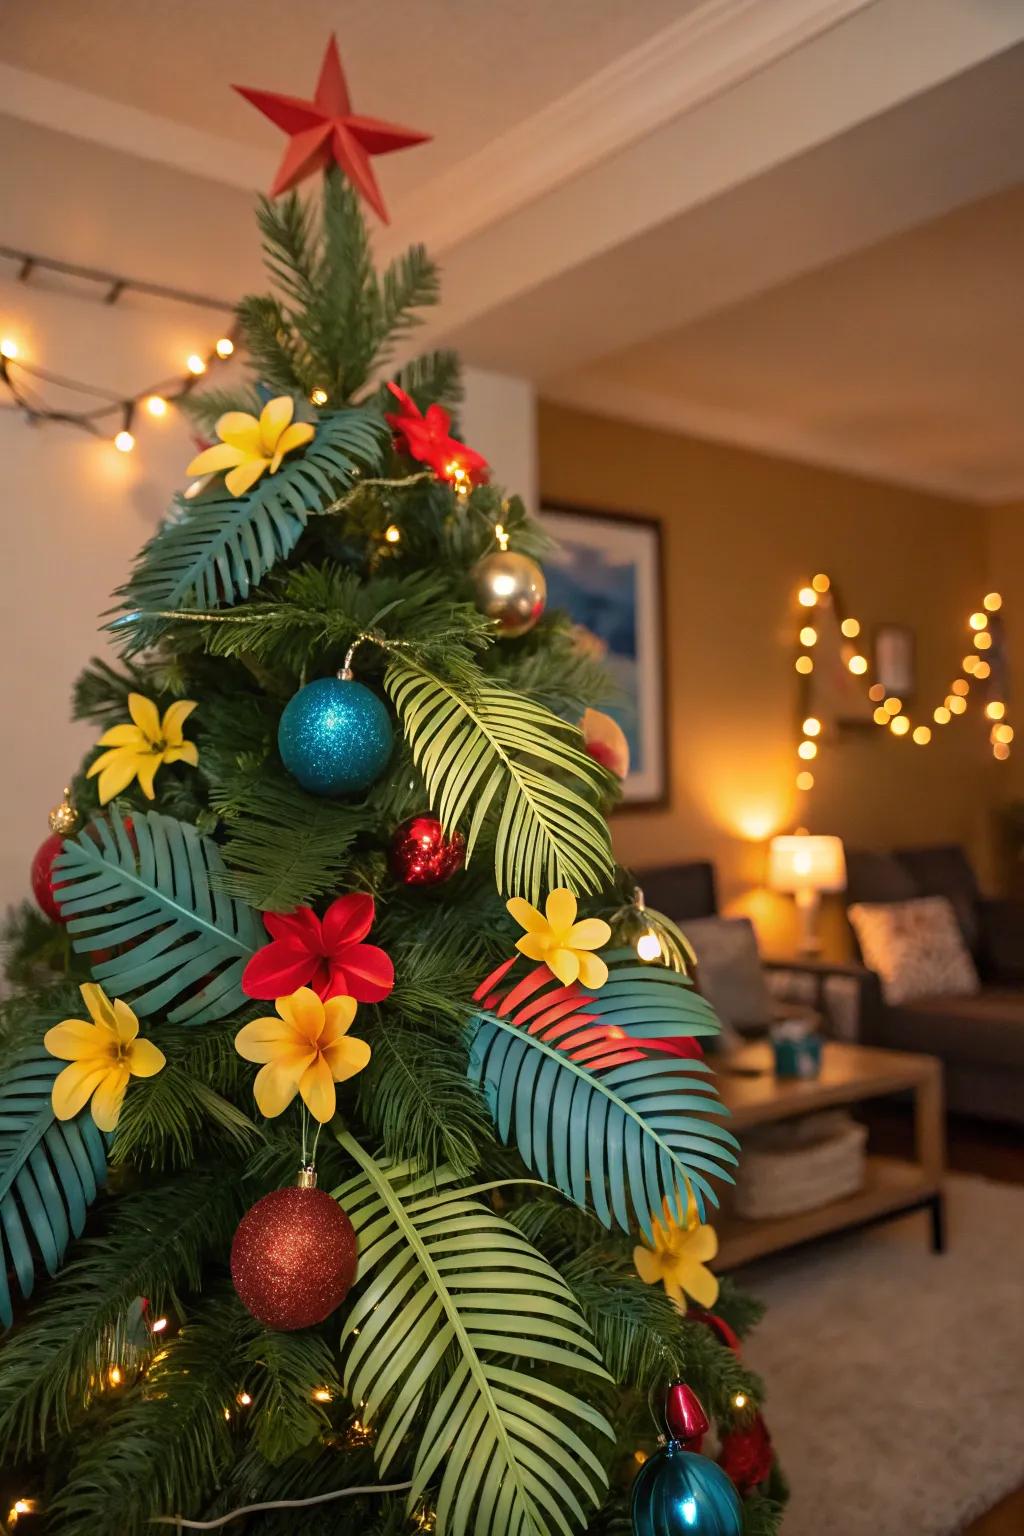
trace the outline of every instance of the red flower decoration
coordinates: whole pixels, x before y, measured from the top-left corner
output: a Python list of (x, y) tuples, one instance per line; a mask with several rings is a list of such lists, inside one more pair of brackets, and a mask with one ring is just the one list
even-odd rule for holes
[(424, 416), (411, 398), (396, 383), (388, 382), (388, 388), (399, 403), (400, 411), (386, 414), (385, 418), (411, 457), (430, 466), (440, 478), (455, 483), (467, 481), (474, 485), (483, 483), (488, 479), (489, 465), (482, 455), (450, 436), (450, 414), (436, 403), (429, 406)]
[(310, 907), (300, 907), (290, 914), (264, 913), (264, 923), (273, 941), (257, 952), (245, 966), (241, 986), (249, 998), (275, 1000), (308, 985), (323, 999), (341, 995), (351, 996), (358, 1002), (379, 1002), (388, 996), (394, 985), (394, 966), (389, 956), (378, 947), (361, 942), (371, 928), (375, 914), (374, 899), (364, 892), (337, 897), (320, 920)]
[(719, 1463), (740, 1492), (744, 1496), (767, 1479), (771, 1471), (774, 1455), (771, 1439), (762, 1416), (758, 1413), (749, 1425), (732, 1430), (722, 1438), (719, 1457)]

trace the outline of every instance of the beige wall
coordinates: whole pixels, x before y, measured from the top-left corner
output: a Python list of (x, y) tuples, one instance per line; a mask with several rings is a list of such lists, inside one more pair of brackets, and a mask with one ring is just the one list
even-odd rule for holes
[[(866, 630), (886, 620), (911, 625), (918, 641), (918, 717), (926, 719), (947, 691), (967, 647), (964, 622), (991, 584), (988, 541), (988, 512), (975, 506), (542, 404), (539, 413), (541, 494), (543, 498), (658, 516), (663, 522), (666, 564), (671, 805), (666, 811), (619, 814), (614, 825), (619, 858), (635, 865), (704, 856), (716, 861), (724, 902), (755, 916), (767, 947), (787, 947), (792, 931), (790, 903), (762, 891), (767, 837), (804, 821), (812, 831), (836, 833), (860, 847), (947, 839), (967, 842), (985, 878), (992, 878), (992, 809), (1010, 781), (988, 753), (986, 726), (970, 710), (921, 748), (875, 728), (838, 746), (824, 747), (815, 766), (817, 785), (808, 798), (795, 790), (794, 589), (819, 569), (830, 573)], [(1024, 555), (1024, 508), (1003, 530)], [(841, 932), (835, 911), (826, 918), (833, 938)]]

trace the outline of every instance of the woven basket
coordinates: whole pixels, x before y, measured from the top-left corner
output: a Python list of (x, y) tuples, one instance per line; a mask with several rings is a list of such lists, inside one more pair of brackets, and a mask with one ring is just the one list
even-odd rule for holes
[(737, 1216), (751, 1220), (783, 1217), (807, 1211), (856, 1192), (864, 1185), (867, 1129), (842, 1112), (828, 1112), (760, 1129), (744, 1139), (732, 1206)]

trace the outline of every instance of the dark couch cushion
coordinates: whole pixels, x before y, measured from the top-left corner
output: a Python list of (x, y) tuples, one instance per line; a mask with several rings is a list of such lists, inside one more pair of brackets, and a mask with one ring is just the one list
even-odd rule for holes
[(646, 903), (681, 925), (686, 919), (701, 918), (715, 915), (718, 909), (713, 865), (706, 861), (692, 861), (636, 871), (636, 879), (643, 891)]
[(976, 955), (979, 947), (978, 903), (980, 894), (974, 871), (962, 847), (955, 844), (896, 850), (895, 856), (914, 882), (920, 895), (946, 897), (952, 906), (969, 949)]
[(996, 988), (987, 988), (971, 996), (921, 998), (887, 1009), (878, 1031), (878, 1043), (894, 1048), (937, 1055), (947, 1062), (990, 1067), (1011, 1072), (1024, 1072), (1024, 991)]

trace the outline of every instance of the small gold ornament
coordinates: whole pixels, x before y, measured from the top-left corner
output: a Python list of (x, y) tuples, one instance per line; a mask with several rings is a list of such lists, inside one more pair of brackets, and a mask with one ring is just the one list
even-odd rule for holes
[(70, 798), (70, 787), (64, 787), (62, 801), (49, 812), (49, 825), (52, 832), (65, 836), (70, 835), (76, 828), (80, 819), (79, 814)]
[(547, 594), (546, 581), (541, 567), (528, 556), (508, 550), (508, 535), (500, 523), (494, 530), (500, 548), (478, 561), (472, 571), (476, 607), (487, 617), (495, 621), (503, 638), (513, 638), (526, 633), (534, 626), (544, 612)]

